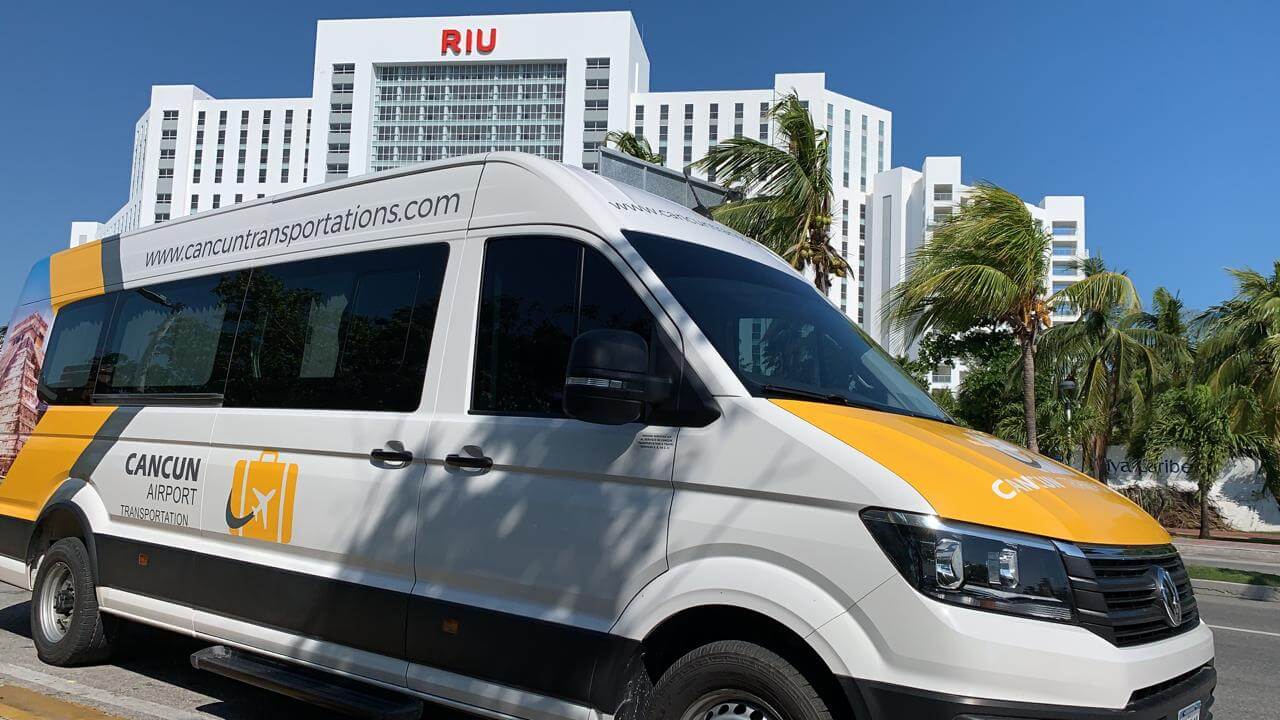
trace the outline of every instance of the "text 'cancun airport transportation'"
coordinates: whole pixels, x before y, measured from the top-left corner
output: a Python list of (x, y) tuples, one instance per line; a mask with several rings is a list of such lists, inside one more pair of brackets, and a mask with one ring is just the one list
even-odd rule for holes
[(0, 579), (32, 591), (32, 632), (40, 658), (57, 666), (105, 660), (122, 618), (208, 640), (193, 665), (333, 705), (440, 703), (492, 718), (726, 720), (1066, 718), (1207, 719), (1216, 680), (1212, 632), (1201, 622), (1186, 571), (1165, 530), (1137, 507), (1103, 485), (1040, 455), (957, 425), (846, 316), (768, 249), (693, 211), (581, 169), (517, 153), (489, 153), (377, 173), (166, 222), (55, 253), (32, 270), (0, 355)]

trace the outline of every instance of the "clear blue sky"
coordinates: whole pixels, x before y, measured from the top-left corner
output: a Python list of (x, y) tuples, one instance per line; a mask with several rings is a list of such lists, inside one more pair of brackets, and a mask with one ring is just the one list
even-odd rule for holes
[(1205, 307), (1232, 292), (1224, 266), (1267, 268), (1280, 253), (1280, 106), (1280, 2), (944, 2), (752, 3), (644, 2), (243, 2), (7, 3), (0, 13), (0, 47), (8, 85), (0, 115), (4, 170), (0, 175), (0, 315), (7, 316), (28, 267), (39, 256), (65, 246), (71, 219), (107, 219), (126, 199), (133, 125), (146, 106), (152, 83), (193, 83), (219, 98), (309, 95), (316, 18), (614, 9), (633, 10), (651, 59), (653, 90), (771, 87), (774, 72), (826, 71), (830, 88), (894, 112), (894, 164), (918, 167), (924, 155), (963, 155), (966, 180), (991, 179), (1034, 201), (1046, 194), (1085, 194), (1089, 245), (1112, 265), (1129, 271), (1146, 297), (1158, 284), (1179, 290), (1192, 307)]

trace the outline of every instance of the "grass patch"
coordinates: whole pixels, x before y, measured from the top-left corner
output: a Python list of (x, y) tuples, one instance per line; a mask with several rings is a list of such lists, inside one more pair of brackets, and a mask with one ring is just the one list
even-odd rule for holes
[(1280, 588), (1280, 575), (1277, 575), (1225, 568), (1220, 568), (1196, 565), (1188, 565), (1187, 570), (1191, 578), (1206, 580), (1240, 583), (1268, 587)]

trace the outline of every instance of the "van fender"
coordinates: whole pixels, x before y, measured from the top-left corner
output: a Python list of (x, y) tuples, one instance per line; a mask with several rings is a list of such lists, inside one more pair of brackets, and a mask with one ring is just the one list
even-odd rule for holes
[(37, 571), (38, 551), (37, 543), (41, 542), (42, 532), (53, 516), (60, 513), (70, 513), (80, 527), (95, 577), (98, 570), (98, 558), (96, 550), (95, 534), (109, 523), (109, 515), (97, 491), (83, 479), (71, 477), (59, 484), (37, 516), (28, 544), (29, 574), (29, 586), (33, 581)]
[(729, 606), (762, 614), (782, 624), (807, 643), (836, 675), (848, 675), (846, 664), (817, 629), (845, 612), (858, 598), (847, 598), (834, 587), (824, 588), (816, 571), (807, 572), (793, 559), (787, 557), (785, 566), (771, 559), (738, 555), (722, 555), (692, 558), (679, 563), (679, 553), (673, 553), (671, 569), (646, 585), (627, 606), (611, 630), (614, 635), (641, 641), (663, 622), (686, 610), (711, 606)]

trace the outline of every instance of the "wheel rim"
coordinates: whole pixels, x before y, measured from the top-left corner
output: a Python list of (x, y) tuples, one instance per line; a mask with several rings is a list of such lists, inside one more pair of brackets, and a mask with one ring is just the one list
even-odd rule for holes
[(73, 617), (76, 597), (74, 578), (69, 566), (63, 562), (58, 562), (49, 569), (41, 588), (39, 606), (39, 619), (42, 632), (49, 641), (56, 643), (65, 637)]
[(786, 720), (773, 710), (770, 705), (751, 693), (732, 689), (711, 691), (692, 704), (684, 714), (681, 720)]

